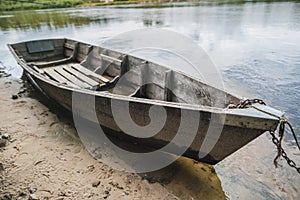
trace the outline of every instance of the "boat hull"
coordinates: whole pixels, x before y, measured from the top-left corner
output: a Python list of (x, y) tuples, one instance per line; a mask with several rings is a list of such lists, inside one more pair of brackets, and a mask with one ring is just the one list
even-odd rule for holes
[[(186, 110), (188, 114), (186, 115), (192, 118), (186, 120), (193, 120), (193, 116), (199, 114), (200, 118), (197, 124), (196, 136), (187, 132), (185, 133), (187, 137), (193, 137), (193, 141), (188, 147), (177, 144), (173, 144), (171, 153), (181, 152), (182, 148), (187, 149), (182, 155), (198, 161), (214, 165), (244, 146), (265, 132), (264, 130), (229, 126), (221, 123), (215, 123), (214, 126), (219, 126), (221, 133), (216, 133), (207, 137), (208, 129), (210, 125), (212, 113), (190, 110)], [(134, 144), (138, 143), (154, 149), (159, 149), (170, 143), (177, 134), (181, 118), (182, 109), (164, 106), (163, 108), (167, 110), (167, 119), (163, 128), (155, 136), (148, 138), (140, 138), (134, 137), (129, 134), (122, 132), (115, 121), (112, 110), (111, 99), (106, 97), (95, 96), (91, 94), (82, 94), (95, 98), (95, 112), (97, 116), (97, 121), (94, 119), (90, 119), (90, 113), (82, 112), (84, 116), (79, 116), (83, 118), (110, 129), (110, 131), (105, 131), (106, 134), (116, 136)], [(40, 90), (49, 97), (68, 110), (72, 112), (72, 104), (73, 90), (64, 88), (60, 88), (48, 82), (36, 77), (26, 71), (27, 77), (30, 76), (30, 79), (34, 81), (34, 86)], [(142, 125), (148, 124), (150, 120), (148, 112), (152, 104), (139, 103), (135, 102), (130, 102), (130, 113), (136, 123)], [(214, 140), (213, 146), (209, 152), (202, 152), (205, 156), (199, 156), (201, 147), (205, 139), (208, 140)], [(220, 114), (216, 118), (222, 118), (227, 116)], [(82, 108), (85, 109), (84, 105)]]

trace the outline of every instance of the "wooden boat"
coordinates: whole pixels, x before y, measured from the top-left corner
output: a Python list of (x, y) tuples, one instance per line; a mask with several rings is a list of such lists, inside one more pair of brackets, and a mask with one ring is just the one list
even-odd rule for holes
[[(215, 164), (244, 146), (265, 132), (276, 130), (279, 122), (278, 117), (283, 113), (264, 105), (258, 104), (242, 109), (228, 109), (228, 105), (240, 103), (242, 99), (206, 84), (181, 72), (171, 70), (167, 67), (134, 56), (69, 39), (47, 39), (10, 44), (8, 46), (19, 64), (24, 69), (24, 73), (39, 90), (69, 110), (72, 111), (72, 93), (76, 92), (82, 94), (95, 96), (95, 106), (97, 117), (96, 123), (122, 134), (128, 139), (134, 139), (141, 143), (154, 148), (160, 148), (171, 142), (178, 132), (182, 113), (186, 113), (189, 123), (198, 125), (190, 145), (185, 146), (179, 143), (174, 144), (172, 153), (181, 148), (186, 148), (183, 155), (205, 163)], [(149, 108), (154, 105), (166, 110), (167, 117), (163, 128), (154, 136), (147, 138), (138, 138), (124, 132), (118, 127), (112, 112), (111, 103), (112, 99), (116, 101), (129, 103), (131, 117), (138, 125), (147, 125), (151, 121), (149, 115)], [(200, 152), (205, 141), (215, 141), (215, 145), (207, 152)], [(117, 82), (124, 77), (126, 81), (117, 87)], [(186, 137), (191, 137), (191, 132), (185, 131)], [(220, 133), (213, 133), (216, 126)], [(89, 115), (81, 117), (89, 119)], [(208, 154), (201, 157), (201, 153)], [(211, 122), (215, 125), (210, 127)], [(221, 99), (221, 103), (216, 103)]]

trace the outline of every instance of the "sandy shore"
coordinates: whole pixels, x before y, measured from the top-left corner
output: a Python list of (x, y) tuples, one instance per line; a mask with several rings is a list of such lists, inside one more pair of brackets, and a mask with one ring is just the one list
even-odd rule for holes
[(0, 137), (4, 138), (9, 135), (9, 139), (1, 139), (0, 156), (0, 199), (131, 199), (226, 199), (218, 178), (212, 166), (197, 163), (190, 159), (182, 158), (171, 165), (161, 170), (146, 174), (137, 174), (121, 172), (115, 170), (94, 159), (85, 149), (78, 138), (70, 118), (62, 113), (58, 114), (59, 107), (46, 105), (40, 98), (32, 98), (23, 92), (18, 99), (12, 99), (12, 94), (17, 94), (23, 86), (23, 82), (9, 78), (0, 78), (0, 103), (1, 107), (0, 118)]

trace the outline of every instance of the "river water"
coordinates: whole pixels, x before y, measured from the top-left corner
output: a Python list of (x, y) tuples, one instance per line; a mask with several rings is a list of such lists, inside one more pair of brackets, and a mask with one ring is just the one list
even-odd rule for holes
[[(285, 112), (288, 119), (294, 126), (296, 133), (300, 132), (300, 74), (300, 3), (294, 2), (240, 2), (235, 4), (197, 3), (183, 3), (163, 4), (163, 6), (142, 6), (138, 5), (44, 10), (11, 12), (0, 14), (0, 60), (13, 76), (20, 77), (22, 73), (21, 68), (17, 65), (5, 45), (9, 43), (33, 39), (55, 37), (67, 37), (95, 44), (100, 44), (107, 39), (124, 32), (144, 28), (160, 28), (177, 32), (191, 39), (204, 49), (221, 73), (225, 89), (241, 96), (262, 98), (269, 105)], [(276, 150), (268, 134), (265, 134), (215, 166), (218, 175), (222, 182), (222, 187), (229, 199), (297, 199), (300, 195), (300, 176), (281, 159), (279, 168), (275, 169), (273, 163), (273, 159), (276, 154)], [(285, 140), (287, 152), (300, 166), (300, 154), (288, 134)]]

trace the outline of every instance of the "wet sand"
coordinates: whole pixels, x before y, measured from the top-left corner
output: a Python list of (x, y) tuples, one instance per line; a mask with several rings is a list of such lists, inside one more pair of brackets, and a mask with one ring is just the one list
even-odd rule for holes
[(0, 199), (50, 199), (166, 199), (226, 199), (219, 180), (212, 166), (198, 163), (186, 158), (181, 158), (171, 165), (158, 171), (145, 174), (139, 174), (120, 172), (115, 170), (93, 158), (85, 149), (77, 135), (68, 115), (58, 112), (62, 108), (42, 104), (41, 98), (31, 98), (24, 92), (18, 99), (12, 100), (11, 95), (19, 92), (23, 85), (22, 81), (11, 78), (0, 78), (0, 103), (1, 107), (0, 118), (0, 131), (1, 137), (7, 134), (11, 137), (5, 141), (5, 146), (0, 148)]

